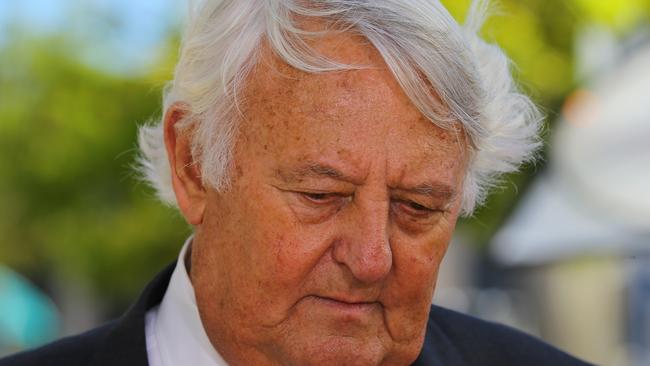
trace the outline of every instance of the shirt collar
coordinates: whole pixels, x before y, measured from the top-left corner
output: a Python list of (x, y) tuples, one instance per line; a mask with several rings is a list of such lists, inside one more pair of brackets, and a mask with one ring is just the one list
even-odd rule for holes
[(157, 312), (151, 315), (153, 322), (147, 325), (153, 336), (152, 342), (157, 346), (152, 351), (157, 353), (162, 362), (162, 366), (185, 365), (208, 366), (227, 366), (227, 364), (210, 343), (202, 324), (196, 303), (195, 294), (185, 264), (185, 259), (192, 242), (192, 236), (183, 245), (168, 287), (162, 301), (157, 309), (151, 309)]

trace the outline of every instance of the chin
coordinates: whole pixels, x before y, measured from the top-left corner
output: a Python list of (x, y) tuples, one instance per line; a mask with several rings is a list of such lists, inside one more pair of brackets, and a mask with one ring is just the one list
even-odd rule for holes
[(297, 366), (307, 365), (312, 366), (322, 365), (359, 366), (369, 366), (382, 364), (386, 356), (386, 350), (378, 339), (365, 339), (353, 338), (342, 336), (322, 336), (318, 340), (304, 344), (294, 344), (292, 348), (288, 353), (289, 362), (286, 365)]

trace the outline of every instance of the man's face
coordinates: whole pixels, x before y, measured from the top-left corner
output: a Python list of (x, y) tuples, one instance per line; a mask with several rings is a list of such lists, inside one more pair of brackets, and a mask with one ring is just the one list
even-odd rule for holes
[(340, 61), (375, 65), (370, 69), (309, 75), (290, 68), (266, 52), (245, 88), (243, 114), (233, 158), (232, 185), (226, 192), (207, 191), (202, 223), (196, 227), (191, 260), (191, 276), (202, 321), (213, 346), (232, 364), (333, 365), (395, 365), (411, 363), (420, 352), (437, 272), (455, 226), (466, 163), (466, 148), (460, 132), (441, 130), (423, 117), (404, 94), (375, 50), (356, 37), (340, 35), (318, 42), (317, 50)]

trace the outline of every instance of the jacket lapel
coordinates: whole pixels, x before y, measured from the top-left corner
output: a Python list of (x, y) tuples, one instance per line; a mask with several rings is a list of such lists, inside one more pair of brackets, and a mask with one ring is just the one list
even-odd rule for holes
[(170, 280), (175, 265), (175, 261), (162, 270), (146, 287), (138, 299), (121, 318), (116, 321), (106, 335), (90, 364), (97, 366), (141, 366), (148, 365), (145, 331), (145, 317), (148, 310), (161, 302)]
[(420, 354), (412, 366), (465, 366), (466, 364), (463, 360), (458, 350), (448, 337), (438, 325), (435, 320), (435, 312), (432, 310), (428, 320), (424, 344)]

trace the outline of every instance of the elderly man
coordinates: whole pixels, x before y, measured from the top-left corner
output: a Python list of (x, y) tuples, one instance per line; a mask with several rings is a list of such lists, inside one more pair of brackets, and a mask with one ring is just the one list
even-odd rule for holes
[(439, 2), (433, 0), (205, 0), (193, 6), (175, 75), (165, 93), (163, 121), (141, 129), (142, 166), (163, 200), (176, 205), (194, 230), (175, 263), (153, 280), (136, 303), (121, 319), (89, 332), (1, 361), (2, 365), (470, 365), (580, 365), (584, 363), (517, 331), (430, 305), (437, 275), (459, 214), (469, 215), (499, 174), (514, 170), (538, 148), (539, 117), (533, 104), (514, 87), (506, 59), (497, 47), (486, 44), (476, 36), (483, 8), (476, 2), (464, 27), (458, 26)]

